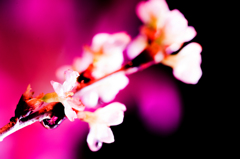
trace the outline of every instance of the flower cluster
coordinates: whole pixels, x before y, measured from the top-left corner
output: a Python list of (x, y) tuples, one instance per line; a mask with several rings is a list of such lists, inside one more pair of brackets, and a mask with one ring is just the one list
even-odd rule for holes
[[(142, 68), (147, 67), (146, 62), (153, 64), (161, 63), (173, 68), (173, 73), (176, 78), (186, 83), (192, 84), (196, 84), (202, 75), (201, 66), (201, 45), (195, 42), (190, 43), (181, 49), (184, 43), (190, 41), (196, 36), (195, 28), (188, 26), (188, 22), (180, 11), (176, 10), (169, 10), (167, 3), (163, 0), (151, 0), (140, 2), (137, 7), (137, 14), (144, 24), (140, 29), (140, 33), (132, 42), (130, 37), (127, 33), (123, 32), (113, 34), (103, 33), (99, 33), (93, 37), (91, 46), (85, 46), (81, 57), (75, 58), (73, 64), (63, 66), (56, 71), (58, 79), (65, 80), (62, 84), (51, 80), (51, 84), (55, 92), (40, 95), (35, 98), (32, 97), (31, 89), (29, 85), (27, 90), (23, 95), (17, 107), (14, 119), (26, 117), (34, 111), (39, 110), (38, 116), (45, 112), (51, 111), (46, 118), (48, 122), (40, 121), (44, 124), (51, 124), (50, 128), (55, 128), (55, 125), (66, 116), (71, 121), (78, 119), (89, 124), (90, 130), (87, 139), (88, 146), (92, 151), (96, 151), (100, 149), (103, 142), (108, 143), (114, 142), (114, 137), (112, 132), (110, 126), (121, 124), (123, 121), (124, 112), (126, 109), (125, 105), (117, 102), (111, 103), (105, 106), (101, 105), (112, 101), (118, 93), (118, 92), (126, 87), (129, 81), (126, 75)], [(125, 65), (124, 63), (124, 51), (126, 51), (130, 59)], [(144, 57), (146, 54), (148, 58), (142, 60), (139, 56)], [(88, 108), (93, 108), (95, 111), (89, 111)], [(60, 115), (54, 111), (61, 111)], [(178, 54), (172, 54), (179, 50)], [(44, 102), (49, 104), (44, 105)]]
[[(123, 56), (123, 52), (130, 41), (130, 37), (126, 33), (118, 33), (112, 34), (102, 33), (98, 34), (93, 37), (92, 44), (90, 47), (88, 46), (85, 47), (83, 54), (81, 58), (76, 58), (74, 61), (73, 66), (63, 66), (57, 70), (57, 75), (59, 79), (63, 79), (62, 73), (66, 68), (70, 68), (77, 71), (81, 74), (80, 83), (87, 79), (90, 81), (99, 79), (121, 68), (124, 60)], [(95, 87), (86, 91), (76, 93), (75, 96), (79, 96), (81, 100), (85, 106), (94, 107), (98, 105), (99, 99), (106, 103), (112, 101), (116, 95), (121, 89), (125, 88), (128, 83), (128, 79), (124, 73), (120, 72), (105, 79)]]
[[(130, 36), (123, 32), (113, 34), (103, 33), (98, 34), (93, 37), (91, 46), (85, 46), (81, 57), (75, 58), (72, 66), (68, 65), (63, 66), (57, 70), (56, 74), (59, 79), (64, 79), (63, 72), (67, 69), (72, 69), (71, 77), (65, 75), (66, 81), (61, 85), (56, 82), (52, 82), (54, 89), (59, 97), (59, 101), (65, 106), (65, 113), (69, 120), (73, 121), (74, 118), (78, 118), (83, 121), (89, 123), (90, 129), (87, 139), (89, 147), (92, 151), (96, 151), (101, 148), (102, 142), (109, 143), (113, 142), (114, 138), (111, 130), (108, 126), (121, 124), (123, 120), (123, 113), (126, 109), (124, 105), (119, 103), (113, 103), (101, 108), (96, 107), (102, 103), (107, 103), (113, 100), (117, 94), (121, 89), (125, 88), (128, 83), (128, 79), (125, 75), (129, 73), (128, 67), (124, 67), (124, 59), (123, 52), (127, 49), (127, 54), (132, 61), (136, 60), (138, 56), (145, 52), (153, 59), (153, 63), (162, 63), (173, 68), (173, 73), (176, 78), (184, 82), (193, 84), (197, 83), (202, 74), (200, 66), (201, 62), (201, 45), (194, 42), (187, 45), (176, 54), (171, 54), (179, 50), (185, 42), (189, 41), (195, 37), (196, 33), (195, 29), (187, 24), (187, 21), (181, 12), (177, 10), (170, 11), (165, 0), (148, 0), (150, 1), (140, 2), (137, 8), (137, 14), (144, 24), (141, 28), (139, 36), (131, 42)], [(81, 88), (89, 83), (100, 79), (100, 81), (85, 89)], [(85, 107), (96, 108), (95, 112), (84, 111)], [(70, 92), (75, 88), (75, 93)]]
[(44, 101), (48, 103), (57, 102), (61, 102), (64, 107), (64, 111), (66, 116), (70, 121), (74, 121), (74, 119), (78, 118), (83, 121), (89, 123), (90, 129), (89, 136), (88, 134), (87, 140), (89, 147), (92, 151), (96, 151), (100, 149), (102, 145), (102, 142), (109, 143), (114, 142), (114, 137), (112, 132), (109, 126), (121, 124), (123, 120), (123, 112), (127, 109), (124, 105), (118, 102), (112, 103), (102, 108), (98, 108), (95, 112), (85, 111), (85, 107), (78, 96), (73, 96), (76, 90), (77, 82), (77, 77), (79, 77), (78, 72), (70, 70), (66, 70), (64, 74), (66, 79), (63, 84), (57, 82), (51, 81), (51, 83), (55, 92), (46, 94), (42, 99)]
[(194, 28), (190, 26), (188, 26), (188, 22), (180, 11), (176, 9), (170, 11), (167, 4), (165, 0), (150, 0), (145, 2), (140, 2), (137, 8), (137, 14), (144, 24), (141, 28), (141, 32), (139, 36), (134, 40), (128, 48), (128, 55), (130, 58), (134, 58), (144, 50), (146, 49), (153, 58), (156, 63), (162, 63), (173, 68), (173, 73), (176, 78), (186, 83), (192, 84), (196, 84), (201, 77), (202, 73), (200, 66), (201, 62), (201, 45), (197, 43), (191, 43), (187, 45), (175, 55), (172, 55), (172, 53), (179, 50), (184, 43), (190, 41), (196, 36), (196, 32)]
[[(102, 142), (109, 143), (113, 142), (114, 138), (111, 130), (108, 126), (121, 124), (123, 120), (123, 113), (126, 109), (124, 105), (119, 103), (113, 103), (98, 109), (94, 113), (87, 111), (83, 111), (84, 107), (96, 107), (100, 100), (105, 103), (112, 101), (121, 89), (125, 88), (128, 83), (128, 79), (124, 72), (114, 72), (121, 69), (124, 61), (123, 52), (130, 41), (130, 36), (123, 32), (113, 34), (101, 33), (94, 36), (92, 42), (92, 46), (85, 46), (83, 56), (75, 59), (73, 65), (74, 66), (64, 66), (57, 70), (57, 76), (61, 79), (63, 78), (62, 73), (65, 69), (73, 69), (74, 71), (67, 70), (68, 74), (65, 73), (66, 80), (62, 85), (56, 82), (51, 82), (60, 102), (65, 106), (65, 113), (69, 120), (72, 121), (77, 117), (82, 120), (89, 123), (90, 127), (90, 131), (87, 140), (89, 147), (92, 151), (96, 151), (100, 149), (102, 145)], [(77, 81), (79, 82), (78, 87), (80, 88), (89, 82), (103, 78), (106, 77), (92, 87), (91, 86), (86, 90), (77, 90)], [(75, 88), (75, 95), (71, 92)], [(73, 101), (82, 101), (79, 103)]]

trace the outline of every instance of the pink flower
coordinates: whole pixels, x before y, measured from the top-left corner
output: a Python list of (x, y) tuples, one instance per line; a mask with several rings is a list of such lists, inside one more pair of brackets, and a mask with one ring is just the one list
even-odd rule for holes
[[(123, 52), (130, 40), (130, 37), (125, 33), (117, 33), (113, 34), (101, 33), (94, 36), (93, 38), (91, 47), (85, 49), (84, 54), (92, 54), (92, 62), (89, 66), (85, 71), (83, 75), (87, 74), (91, 78), (98, 79), (119, 69), (122, 67), (123, 59)], [(75, 96), (78, 96), (84, 104), (86, 106), (93, 107), (97, 105), (100, 98), (104, 102), (109, 102), (114, 99), (118, 92), (125, 87), (128, 83), (128, 79), (124, 73), (118, 73), (104, 79), (104, 80), (99, 81), (97, 85), (91, 86), (86, 90), (82, 90), (76, 93)]]
[(170, 11), (167, 18), (166, 19), (165, 24), (163, 28), (164, 37), (163, 40), (163, 44), (168, 47), (166, 48), (168, 53), (171, 53), (178, 50), (182, 45), (183, 43), (191, 40), (196, 36), (196, 32), (194, 28), (190, 26), (188, 26), (188, 22), (185, 18), (183, 14), (179, 11), (175, 9), (175, 10)]
[(63, 79), (62, 75), (65, 70), (66, 69), (70, 69), (70, 68), (80, 73), (84, 71), (86, 71), (90, 72), (92, 76), (96, 79), (100, 78), (121, 68), (123, 61), (123, 52), (127, 45), (130, 41), (130, 36), (125, 33), (121, 32), (120, 33), (110, 34), (104, 33), (100, 33), (94, 36), (92, 40), (92, 45), (89, 47), (85, 47), (82, 57), (75, 58), (72, 66), (68, 65), (63, 66), (58, 69), (56, 73), (56, 75), (59, 79)]
[(190, 26), (188, 26), (188, 22), (184, 16), (181, 12), (175, 9), (170, 11), (165, 0), (151, 0), (144, 2), (140, 2), (137, 8), (137, 13), (139, 17), (145, 24), (141, 29), (141, 33), (129, 46), (127, 51), (128, 55), (131, 59), (139, 55), (143, 50), (147, 50), (148, 54), (153, 57), (155, 63), (162, 63), (172, 67), (173, 69), (174, 76), (180, 80), (186, 83), (196, 84), (201, 76), (202, 74), (201, 67), (200, 69), (201, 57), (200, 53), (201, 51), (201, 47), (199, 44), (195, 43), (190, 44), (181, 50), (178, 55), (172, 55), (170, 54), (180, 49), (184, 43), (190, 41), (196, 36), (196, 32), (194, 28)]
[(92, 53), (93, 57), (93, 61), (92, 76), (97, 79), (102, 77), (107, 74), (111, 73), (121, 68), (123, 61), (123, 51), (128, 43), (130, 42), (130, 36), (125, 33), (117, 33), (113, 34), (101, 33), (94, 36), (92, 42), (92, 46), (91, 44), (90, 50), (85, 50), (87, 51), (83, 54), (90, 52)]
[[(113, 34), (102, 33), (98, 34), (93, 37), (92, 41), (92, 45), (89, 47), (85, 47), (82, 57), (76, 58), (72, 66), (67, 65), (59, 68), (56, 74), (61, 80), (62, 76), (62, 72), (67, 68), (71, 68), (78, 72), (83, 73), (82, 75), (87, 78), (91, 80), (98, 79), (104, 76), (114, 72), (122, 67), (123, 59), (123, 52), (130, 41), (130, 37), (125, 33), (121, 32)], [(81, 90), (75, 93), (74, 97), (79, 97), (85, 106), (93, 107), (97, 105), (100, 98), (104, 102), (109, 102), (114, 99), (118, 92), (125, 87), (128, 83), (128, 79), (122, 71), (122, 73), (118, 73), (110, 76), (105, 79), (100, 81), (96, 84), (87, 88), (87, 90)]]
[(128, 56), (131, 60), (132, 59), (139, 55), (147, 46), (147, 37), (143, 35), (138, 35), (129, 45), (127, 49)]
[(123, 121), (124, 113), (123, 113), (126, 109), (126, 108), (123, 104), (116, 102), (108, 105), (102, 108), (97, 109), (94, 113), (85, 111), (78, 114), (78, 117), (84, 121), (89, 123), (90, 129), (89, 133), (87, 137), (87, 141), (89, 148), (93, 151), (97, 151), (101, 148), (102, 144), (102, 142), (109, 143), (115, 142), (114, 141), (114, 137), (112, 132), (109, 126), (118, 125), (122, 123)]
[[(165, 54), (169, 54), (175, 51), (179, 50), (183, 43), (192, 40), (196, 36), (196, 32), (194, 28), (190, 26), (188, 26), (188, 22), (184, 16), (181, 12), (175, 9), (175, 10), (170, 11), (165, 0), (150, 0), (145, 2), (140, 2), (137, 8), (137, 14), (142, 21), (143, 21), (145, 25), (142, 29), (141, 34), (138, 38), (133, 41), (134, 45), (139, 47), (140, 45), (147, 47), (147, 44), (149, 45), (148, 48), (150, 52), (154, 52), (153, 55), (157, 62), (159, 62), (163, 59), (161, 58)], [(136, 50), (132, 49), (133, 47), (127, 51), (130, 58), (137, 55)], [(149, 40), (153, 41), (148, 44), (148, 39)], [(158, 45), (158, 47), (155, 46)]]
[(186, 83), (191, 84), (196, 84), (200, 78), (202, 74), (202, 71), (200, 66), (201, 62), (201, 56), (200, 54), (202, 50), (202, 48), (200, 44), (194, 42), (187, 45), (182, 49), (181, 49), (179, 53), (175, 55), (171, 55), (166, 58), (162, 61), (163, 63), (164, 64), (169, 66), (173, 68), (173, 73), (176, 78)]
[(72, 69), (72, 66), (70, 65), (64, 65), (60, 67), (59, 67), (56, 72), (57, 73), (55, 73), (57, 78), (62, 81), (66, 80), (65, 79), (64, 72), (69, 69)]
[(166, 0), (151, 0), (144, 2), (140, 2), (137, 7), (137, 14), (139, 18), (143, 21), (143, 23), (147, 24), (152, 27), (155, 28), (162, 28), (164, 24), (168, 13), (169, 13), (169, 9), (167, 3), (164, 1)]
[(126, 77), (124, 72), (120, 72), (106, 78), (103, 82), (98, 88), (98, 92), (99, 96), (102, 100), (103, 102), (107, 103), (113, 100), (120, 90), (124, 89), (127, 85), (129, 83), (129, 79)]
[(76, 117), (77, 119), (77, 115), (76, 113), (73, 109), (80, 111), (83, 111), (84, 107), (78, 98), (72, 98), (71, 96), (75, 93), (71, 92), (76, 85), (77, 84), (76, 79), (79, 75), (79, 73), (75, 71), (70, 70), (66, 70), (68, 71), (65, 71), (65, 77), (66, 79), (64, 83), (62, 84), (61, 84), (57, 82), (51, 81), (51, 83), (53, 87), (55, 92), (57, 93), (59, 102), (60, 102), (64, 105), (65, 109), (65, 114), (70, 121), (73, 121)]

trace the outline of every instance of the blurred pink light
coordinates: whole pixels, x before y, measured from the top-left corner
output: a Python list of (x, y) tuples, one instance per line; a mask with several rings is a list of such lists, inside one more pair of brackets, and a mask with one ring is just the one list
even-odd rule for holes
[(159, 70), (156, 71), (152, 70), (148, 70), (141, 74), (141, 78), (134, 79), (137, 84), (137, 89), (136, 93), (137, 101), (140, 107), (140, 112), (143, 122), (146, 126), (148, 128), (154, 132), (160, 134), (164, 135), (168, 135), (174, 133), (178, 127), (181, 121), (182, 113), (180, 95), (175, 84), (163, 71)]

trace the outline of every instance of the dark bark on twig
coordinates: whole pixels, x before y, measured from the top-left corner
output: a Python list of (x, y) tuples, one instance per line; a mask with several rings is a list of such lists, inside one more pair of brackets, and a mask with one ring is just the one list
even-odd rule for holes
[[(55, 128), (62, 122), (65, 117), (64, 110), (64, 108), (61, 103), (57, 102), (52, 102), (38, 110), (34, 112), (31, 112), (25, 116), (26, 113), (15, 113), (15, 117), (11, 118), (9, 123), (4, 126), (0, 129), (0, 141), (1, 141), (6, 137), (9, 135), (22, 128), (32, 124), (36, 122), (41, 122), (44, 127), (50, 129)], [(123, 72), (126, 74), (130, 74), (135, 72), (146, 68), (154, 64), (154, 60), (153, 59), (146, 50), (143, 50), (141, 54), (140, 54), (135, 58), (131, 61), (126, 64), (121, 68), (120, 69), (108, 74), (101, 78), (97, 79), (91, 79), (91, 80), (87, 78), (82, 74), (76, 79), (79, 83), (79, 87), (75, 90), (75, 94), (83, 94), (86, 89), (91, 88), (99, 84), (99, 82), (114, 74), (121, 72)], [(18, 108), (22, 107), (24, 103), (26, 106), (26, 102), (21, 102), (22, 97), (20, 100), (20, 107), (18, 103)], [(54, 117), (58, 119), (52, 120), (50, 119)], [(24, 110), (20, 110), (19, 112), (23, 111)], [(23, 116), (21, 115), (24, 114)]]

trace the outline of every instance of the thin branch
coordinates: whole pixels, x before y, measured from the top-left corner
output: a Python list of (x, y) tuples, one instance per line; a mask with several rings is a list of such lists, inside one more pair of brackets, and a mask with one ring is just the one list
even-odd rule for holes
[(10, 122), (1, 128), (0, 129), (0, 140), (1, 142), (4, 138), (20, 129), (21, 129), (38, 121), (40, 122), (45, 119), (49, 119), (50, 116), (52, 112), (51, 112), (53, 108), (55, 105), (55, 103), (51, 104), (50, 104), (46, 106), (45, 106), (39, 110), (24, 118), (19, 118), (21, 119), (16, 118), (12, 118)]
[[(119, 69), (100, 78), (86, 83), (80, 83), (80, 87), (76, 90), (75, 95), (81, 95), (85, 93), (85, 92), (93, 87), (96, 87), (102, 81), (108, 77), (109, 77), (115, 74), (122, 72), (126, 74), (130, 74), (135, 72), (146, 68), (154, 64), (153, 61), (152, 56), (151, 58), (145, 49), (144, 51), (131, 61), (129, 62)], [(15, 117), (11, 119), (11, 121), (0, 129), (0, 140), (1, 142), (4, 138), (20, 129), (21, 129), (36, 122), (40, 122), (45, 119), (49, 119), (52, 113), (52, 111), (56, 103), (52, 102), (54, 103), (49, 103), (48, 105), (44, 106), (39, 110), (29, 115), (30, 116), (20, 118), (20, 119)]]

